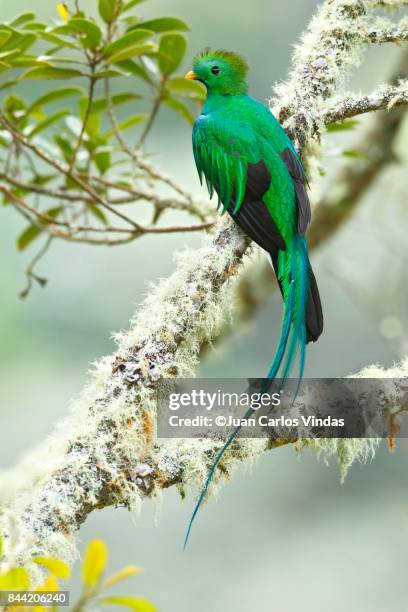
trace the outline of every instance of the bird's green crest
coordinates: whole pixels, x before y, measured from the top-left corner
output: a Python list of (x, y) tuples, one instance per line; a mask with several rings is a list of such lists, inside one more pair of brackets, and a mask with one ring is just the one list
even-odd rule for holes
[(194, 57), (194, 65), (198, 62), (204, 59), (205, 60), (214, 61), (220, 60), (228, 64), (233, 67), (235, 72), (245, 79), (248, 71), (249, 67), (245, 59), (237, 53), (220, 49), (213, 49), (208, 47)]
[(203, 83), (209, 91), (217, 92), (225, 95), (229, 95), (244, 93), (247, 91), (246, 77), (248, 70), (248, 65), (244, 58), (235, 52), (206, 48), (194, 57), (193, 67), (195, 78)]

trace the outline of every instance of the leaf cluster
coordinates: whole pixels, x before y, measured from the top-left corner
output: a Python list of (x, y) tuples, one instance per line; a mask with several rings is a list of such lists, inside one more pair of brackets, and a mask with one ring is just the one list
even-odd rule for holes
[[(144, 200), (154, 204), (152, 219), (156, 224), (165, 208), (156, 195), (156, 182), (164, 183), (183, 199), (185, 208), (191, 198), (147, 162), (146, 142), (163, 105), (190, 124), (206, 93), (200, 83), (184, 79), (178, 72), (187, 52), (187, 23), (181, 18), (162, 16), (144, 20), (136, 11), (143, 0), (95, 0), (84, 4), (86, 11), (77, 2), (56, 5), (55, 16), (47, 23), (37, 19), (35, 12), (22, 13), (7, 23), (0, 23), (0, 187), (3, 204), (13, 206), (29, 222), (17, 239), (18, 250), (24, 250), (41, 236), (101, 244), (120, 244), (140, 236), (136, 222), (129, 219), (116, 205)], [(123, 237), (123, 226), (111, 232), (112, 214), (126, 223), (131, 230)], [(39, 279), (28, 270), (29, 281)]]
[[(110, 595), (106, 592), (121, 582), (140, 573), (142, 568), (135, 566), (127, 566), (106, 578), (105, 573), (108, 560), (108, 550), (103, 540), (95, 539), (87, 545), (82, 565), (82, 591), (79, 601), (71, 608), (76, 612), (84, 612), (95, 605), (109, 606), (113, 605), (137, 612), (156, 612), (155, 606), (147, 600), (131, 596)], [(40, 592), (52, 592), (61, 590), (61, 580), (68, 580), (71, 576), (70, 567), (60, 559), (38, 556), (33, 558), (33, 562), (42, 568), (46, 575), (44, 582), (33, 590)], [(0, 590), (13, 591), (28, 591), (32, 586), (29, 573), (24, 567), (14, 567), (3, 572), (0, 571)], [(40, 606), (34, 606), (34, 612), (46, 612), (51, 608)], [(25, 608), (10, 606), (9, 611), (21, 612)], [(3, 542), (0, 536), (0, 562), (3, 555)], [(50, 609), (53, 612), (59, 608), (56, 606)]]

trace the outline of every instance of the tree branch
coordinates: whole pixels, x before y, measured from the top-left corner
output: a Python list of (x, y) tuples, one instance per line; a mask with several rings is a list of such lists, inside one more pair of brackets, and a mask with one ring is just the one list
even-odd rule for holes
[(116, 216), (120, 217), (124, 221), (132, 226), (137, 230), (138, 224), (128, 217), (108, 204), (102, 196), (94, 190), (72, 170), (51, 157), (42, 149), (30, 141), (13, 125), (9, 122), (3, 113), (0, 113), (0, 123), (6, 130), (12, 134), (16, 141), (26, 148), (34, 152), (36, 156), (44, 161), (49, 165), (55, 168), (59, 173), (68, 177), (75, 183), (85, 192), (92, 197), (94, 201), (100, 204)]
[(384, 87), (368, 95), (344, 97), (336, 106), (328, 110), (324, 115), (323, 119), (325, 124), (341, 121), (363, 114), (385, 109), (390, 110), (395, 107), (408, 104), (408, 80), (403, 80), (397, 85)]
[(94, 74), (95, 69), (95, 65), (91, 63), (90, 68), (91, 68), (91, 72), (89, 76), (89, 88), (88, 92), (86, 108), (83, 119), (80, 133), (77, 140), (72, 156), (69, 166), (69, 172), (72, 172), (74, 170), (78, 154), (81, 148), (88, 124), (91, 113), (92, 106), (93, 102), (96, 80)]
[[(137, 228), (132, 231), (126, 228), (113, 226), (99, 227), (86, 226), (56, 219), (45, 213), (41, 213), (27, 203), (21, 196), (17, 196), (8, 189), (0, 185), (0, 193), (3, 193), (11, 202), (31, 215), (27, 217), (32, 224), (54, 237), (61, 238), (68, 241), (92, 244), (103, 244), (110, 245), (127, 243), (145, 234), (158, 234), (183, 233), (201, 231), (209, 229), (214, 225), (214, 221), (208, 221), (200, 224), (165, 226), (146, 226), (139, 224)], [(86, 234), (93, 233), (102, 234), (126, 234), (125, 238), (114, 240), (110, 238), (102, 239), (95, 239), (88, 236), (78, 237), (77, 233)], [(66, 227), (66, 231), (61, 230)]]
[(408, 22), (405, 18), (400, 24), (393, 24), (391, 23), (385, 27), (382, 23), (377, 27), (370, 27), (367, 35), (370, 42), (375, 44), (394, 43), (398, 44), (408, 41)]

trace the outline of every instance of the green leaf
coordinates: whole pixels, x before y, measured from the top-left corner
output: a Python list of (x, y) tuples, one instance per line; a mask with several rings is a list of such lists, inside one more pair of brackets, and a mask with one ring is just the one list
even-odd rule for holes
[[(147, 114), (137, 114), (119, 124), (120, 131), (124, 131), (131, 128), (140, 123), (147, 120), (150, 116)], [(109, 130), (102, 136), (106, 139), (112, 138), (115, 134), (114, 130)]]
[(13, 59), (11, 63), (14, 68), (19, 67), (43, 67), (51, 66), (51, 64), (32, 55), (21, 55)]
[(3, 51), (14, 49), (18, 49), (22, 53), (30, 47), (36, 42), (37, 38), (36, 34), (31, 33), (25, 34), (21, 34), (16, 31), (10, 29), (11, 35), (7, 42), (3, 45), (2, 50)]
[(362, 151), (351, 149), (347, 149), (349, 150), (344, 150), (342, 153), (343, 156), (354, 159), (363, 159), (366, 157)]
[(29, 12), (20, 15), (15, 18), (8, 24), (13, 27), (18, 27), (23, 25), (28, 22), (30, 22), (34, 20), (36, 16), (35, 13)]
[(0, 73), (2, 73), (8, 71), (10, 68), (11, 67), (7, 64), (3, 62), (0, 62)]
[(107, 564), (108, 552), (106, 546), (102, 540), (94, 539), (89, 544), (86, 550), (82, 568), (82, 579), (84, 584), (89, 587), (95, 587), (99, 582)]
[(120, 70), (112, 69), (108, 69), (110, 70), (102, 70), (98, 72), (94, 73), (94, 78), (97, 79), (111, 78), (128, 76), (129, 75), (125, 72)]
[(54, 90), (42, 96), (33, 102), (28, 108), (27, 113), (31, 114), (33, 110), (34, 110), (56, 101), (74, 96), (83, 94), (84, 90), (79, 87), (70, 87), (68, 88), (62, 88)]
[(145, 1), (146, 0), (129, 0), (128, 2), (123, 4), (122, 7), (121, 12), (122, 14), (128, 11), (135, 6)]
[(124, 131), (148, 119), (150, 115), (146, 114), (137, 114), (119, 124), (119, 128)]
[(166, 77), (175, 72), (180, 65), (186, 52), (187, 46), (187, 39), (181, 34), (176, 33), (174, 34), (165, 34), (161, 36), (159, 47), (159, 54), (158, 61), (159, 67), (162, 73)]
[(46, 29), (46, 24), (39, 22), (32, 22), (22, 25), (22, 29), (26, 30), (30, 30), (38, 32), (42, 31)]
[(12, 80), (5, 81), (1, 83), (0, 84), (0, 91), (3, 90), (7, 89), (11, 87), (12, 87), (18, 83), (18, 80), (14, 79), (10, 79)]
[(34, 44), (37, 40), (37, 36), (34, 34), (28, 34), (21, 37), (23, 38), (18, 41), (18, 47), (21, 53), (24, 52)]
[(111, 163), (111, 150), (108, 148), (98, 150), (95, 154), (93, 158), (96, 165), (100, 173), (100, 174), (104, 174), (109, 168)]
[(30, 139), (39, 133), (45, 130), (52, 125), (70, 114), (70, 110), (62, 110), (51, 115), (44, 120), (39, 123), (30, 130), (27, 134), (27, 138)]
[(157, 50), (157, 46), (153, 43), (144, 43), (146, 44), (134, 45), (116, 53), (108, 58), (108, 63), (113, 64), (121, 62), (127, 59)]
[(48, 31), (44, 32), (40, 32), (38, 35), (39, 38), (59, 47), (69, 48), (76, 49), (82, 48), (76, 43), (68, 40), (55, 34)]
[(3, 90), (8, 89), (6, 88), (12, 87), (18, 83), (18, 80), (14, 79), (6, 81), (5, 81), (2, 83), (0, 83), (0, 91)]
[(360, 122), (357, 120), (352, 119), (354, 120), (344, 120), (346, 121), (332, 123), (327, 125), (326, 128), (328, 132), (338, 132), (342, 131), (353, 130)]
[(84, 46), (94, 49), (98, 47), (101, 41), (102, 37), (102, 31), (95, 23), (90, 20), (83, 18), (74, 18), (69, 21), (67, 25), (72, 28), (76, 31), (83, 36), (83, 40)]
[[(112, 105), (116, 106), (140, 99), (141, 97), (140, 95), (131, 93), (120, 93), (112, 96)], [(106, 111), (107, 107), (107, 98), (98, 98), (93, 101), (91, 113), (100, 113)], [(80, 100), (80, 111), (81, 117), (83, 117), (87, 106), (88, 99), (89, 98), (85, 97)]]
[[(48, 222), (45, 220), (38, 226), (31, 225), (24, 230), (20, 235), (17, 240), (17, 247), (19, 251), (23, 251), (28, 246), (39, 236), (40, 236)], [(56, 207), (48, 210), (44, 213), (52, 219), (56, 218), (60, 213), (63, 209), (63, 207)]]
[(72, 159), (73, 153), (73, 147), (71, 141), (67, 138), (64, 137), (59, 134), (58, 134), (54, 136), (54, 139), (58, 146), (61, 151), (64, 158), (69, 164)]
[(93, 151), (97, 145), (97, 141), (99, 137), (101, 125), (101, 120), (102, 118), (100, 113), (90, 113), (88, 120), (86, 125), (85, 132), (89, 137), (89, 141), (84, 143), (87, 147), (89, 151)]
[(63, 34), (80, 34), (82, 44), (87, 48), (94, 49), (98, 47), (102, 38), (102, 32), (98, 26), (91, 20), (83, 18), (72, 18), (66, 25), (60, 26), (54, 29), (53, 32)]
[(130, 102), (136, 100), (141, 99), (142, 96), (138, 94), (130, 93), (119, 93), (121, 94), (116, 94), (112, 96), (112, 104), (115, 106)]
[(38, 68), (51, 66), (51, 63), (40, 60), (32, 55), (23, 55), (20, 57), (16, 57), (12, 62), (13, 68)]
[(43, 232), (43, 228), (31, 225), (21, 233), (17, 240), (17, 247), (20, 252), (26, 248)]
[(14, 93), (10, 93), (5, 99), (3, 105), (4, 103), (4, 108), (7, 114), (10, 116), (14, 115), (20, 117), (25, 115), (27, 106), (25, 100), (19, 95)]
[(181, 115), (190, 125), (194, 125), (195, 118), (185, 103), (179, 100), (172, 98), (165, 98), (163, 101), (164, 104), (174, 111)]
[(190, 29), (186, 22), (178, 18), (172, 17), (165, 17), (161, 18), (145, 21), (132, 27), (131, 29), (142, 28), (152, 30), (157, 33), (167, 32), (172, 31), (187, 31)]
[(105, 22), (109, 24), (113, 22), (116, 18), (120, 11), (121, 7), (121, 1), (115, 0), (99, 0), (98, 5), (99, 14)]
[(97, 205), (93, 204), (89, 204), (88, 207), (91, 213), (100, 221), (105, 225), (108, 225), (108, 220), (107, 218), (101, 209)]
[(206, 95), (206, 91), (205, 86), (200, 83), (196, 81), (189, 80), (183, 77), (171, 77), (166, 83), (166, 89), (170, 91), (171, 93), (199, 101), (205, 100)]
[(13, 33), (7, 30), (0, 30), (0, 47), (1, 47), (9, 40)]
[(57, 177), (57, 175), (55, 174), (36, 174), (32, 180), (31, 181), (32, 184), (39, 185), (44, 185), (48, 183)]
[(104, 54), (109, 57), (115, 54), (133, 46), (138, 43), (150, 37), (154, 34), (151, 30), (140, 29), (129, 32), (105, 47)]
[(20, 50), (18, 49), (14, 50), (7, 50), (9, 51), (0, 52), (0, 61), (2, 61), (2, 63), (5, 59), (7, 62), (8, 63), (12, 58), (17, 56), (20, 55)]
[(118, 66), (128, 73), (141, 79), (151, 84), (151, 79), (149, 75), (144, 68), (137, 63), (129, 59), (122, 62), (118, 62)]
[(66, 563), (58, 559), (43, 557), (36, 557), (32, 560), (37, 564), (46, 568), (50, 574), (58, 578), (65, 579), (69, 579), (71, 574), (70, 567)]
[(66, 69), (49, 66), (44, 66), (31, 69), (21, 75), (20, 78), (21, 80), (34, 79), (57, 80), (63, 80), (71, 78), (76, 78), (81, 77), (86, 75), (77, 70), (71, 69)]
[(50, 50), (48, 55), (41, 55), (37, 58), (40, 62), (44, 62), (49, 65), (54, 65), (55, 63), (64, 64), (68, 63), (69, 64), (84, 64), (81, 61), (67, 57), (55, 56), (53, 53), (54, 50)]
[(157, 608), (150, 602), (146, 600), (138, 598), (127, 596), (112, 596), (100, 598), (100, 601), (105, 604), (120, 606), (132, 610), (136, 612), (156, 612)]

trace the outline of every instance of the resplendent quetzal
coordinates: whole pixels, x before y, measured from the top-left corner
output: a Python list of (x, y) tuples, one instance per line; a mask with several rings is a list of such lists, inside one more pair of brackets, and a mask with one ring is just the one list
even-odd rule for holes
[[(207, 96), (202, 110), (193, 127), (193, 148), (195, 161), (201, 182), (204, 175), (211, 198), (215, 190), (218, 195), (219, 204), (245, 232), (251, 238), (270, 255), (283, 298), (284, 308), (280, 340), (267, 378), (271, 381), (279, 375), (283, 380), (288, 377), (295, 358), (299, 355), (299, 382), (303, 376), (306, 343), (318, 340), (323, 328), (323, 314), (317, 285), (309, 260), (305, 233), (311, 218), (310, 202), (306, 191), (304, 170), (292, 143), (284, 130), (268, 108), (247, 94), (246, 78), (248, 67), (244, 59), (237, 54), (221, 50), (207, 49), (195, 58), (192, 70), (185, 77), (199, 81), (207, 88)], [(196, 505), (186, 537), (186, 544), (195, 515), (206, 493), (215, 470), (225, 451), (239, 432), (239, 427), (230, 437), (218, 454), (212, 466), (205, 486)]]

